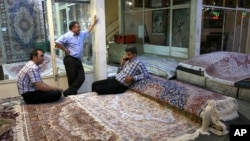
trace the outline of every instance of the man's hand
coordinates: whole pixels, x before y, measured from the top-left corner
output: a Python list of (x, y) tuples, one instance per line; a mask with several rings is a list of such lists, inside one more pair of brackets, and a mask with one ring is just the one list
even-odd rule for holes
[(133, 83), (134, 79), (133, 80), (133, 76), (127, 76), (125, 77), (125, 81), (128, 85), (129, 84)]
[(70, 52), (67, 48), (65, 51), (65, 55), (67, 56), (70, 55)]
[(32, 83), (40, 90), (43, 91), (49, 91), (58, 90), (62, 92), (63, 92), (63, 89), (61, 88), (55, 87), (51, 87), (53, 86), (48, 85), (42, 81), (40, 81)]
[(123, 66), (126, 62), (127, 60), (126, 55), (125, 55), (121, 58), (120, 65), (121, 66)]
[(65, 55), (70, 55), (70, 52), (66, 47), (59, 43), (55, 43), (55, 47), (60, 49), (65, 52)]
[(98, 21), (97, 17), (96, 16), (95, 14), (93, 24), (88, 28), (88, 32), (91, 32), (94, 27)]
[(97, 17), (96, 16), (95, 14), (94, 19), (94, 24), (93, 22), (94, 26), (98, 21)]

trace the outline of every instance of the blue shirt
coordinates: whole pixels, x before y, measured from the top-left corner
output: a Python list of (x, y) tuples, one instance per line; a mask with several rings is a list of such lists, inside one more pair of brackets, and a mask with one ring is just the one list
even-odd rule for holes
[(30, 92), (38, 90), (38, 88), (32, 83), (42, 81), (40, 73), (40, 68), (32, 61), (28, 61), (23, 68), (19, 71), (18, 76), (17, 85), (19, 94), (24, 94), (22, 93)]
[(56, 42), (61, 44), (65, 46), (70, 52), (70, 55), (76, 58), (81, 58), (84, 50), (84, 41), (85, 41), (87, 37), (88, 39), (89, 34), (88, 30), (84, 30), (79, 33), (79, 35), (75, 35), (72, 31), (69, 31), (57, 39)]
[(125, 81), (125, 77), (128, 76), (133, 76), (134, 82), (135, 82), (148, 77), (149, 75), (149, 74), (145, 66), (141, 61), (136, 58), (132, 59), (134, 60), (128, 61), (123, 65), (124, 66), (118, 68), (118, 72), (116, 76), (116, 80), (126, 86), (128, 86), (131, 84), (127, 84)]

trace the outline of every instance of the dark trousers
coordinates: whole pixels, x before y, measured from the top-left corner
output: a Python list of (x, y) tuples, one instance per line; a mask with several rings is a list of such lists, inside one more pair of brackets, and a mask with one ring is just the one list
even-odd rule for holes
[(99, 94), (116, 94), (125, 92), (128, 88), (129, 87), (125, 86), (117, 81), (117, 80), (114, 79), (116, 78), (107, 78), (109, 79), (99, 80), (101, 81), (96, 81), (92, 83), (92, 91), (94, 91), (98, 93)]
[(64, 91), (64, 94), (68, 95), (77, 94), (78, 89), (79, 89), (85, 80), (85, 74), (83, 66), (81, 61), (77, 58), (75, 58), (71, 56), (65, 56), (63, 61), (65, 66), (66, 73), (68, 81), (69, 88)]
[(62, 95), (60, 91), (52, 91), (46, 92), (38, 90), (39, 91), (29, 92), (22, 94), (23, 99), (27, 104), (31, 104), (46, 103), (57, 101), (60, 99)]

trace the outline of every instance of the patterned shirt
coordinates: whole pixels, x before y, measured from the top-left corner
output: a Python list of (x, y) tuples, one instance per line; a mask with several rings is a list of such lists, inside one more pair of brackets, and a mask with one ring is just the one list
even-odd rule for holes
[(30, 92), (38, 90), (38, 88), (32, 83), (42, 81), (40, 73), (40, 68), (31, 60), (27, 62), (23, 68), (19, 71), (18, 76), (17, 85), (19, 94), (24, 94), (22, 93)]
[(71, 31), (70, 31), (63, 35), (59, 38), (56, 41), (56, 42), (61, 44), (65, 46), (70, 52), (70, 55), (76, 58), (79, 58), (79, 60), (82, 56), (83, 50), (84, 52), (83, 46), (84, 48), (84, 42), (87, 38), (88, 39), (89, 34), (88, 30), (84, 30), (86, 31), (82, 31), (78, 34), (80, 35), (76, 35)]
[(116, 80), (126, 86), (128, 86), (132, 84), (127, 84), (125, 81), (125, 77), (128, 76), (133, 76), (134, 82), (135, 82), (148, 77), (149, 75), (149, 74), (145, 66), (141, 61), (136, 58), (132, 59), (134, 60), (128, 61), (123, 65), (124, 66), (118, 68), (118, 72), (116, 76)]

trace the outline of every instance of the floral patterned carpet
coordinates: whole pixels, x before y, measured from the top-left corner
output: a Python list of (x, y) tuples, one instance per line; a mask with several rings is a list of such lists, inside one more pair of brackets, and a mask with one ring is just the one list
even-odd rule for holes
[(249, 78), (250, 70), (250, 55), (248, 54), (238, 53), (234, 52), (218, 51), (219, 52), (214, 52), (206, 54), (203, 54), (199, 56), (186, 60), (178, 64), (178, 66), (181, 66), (188, 69), (199, 71), (204, 71), (204, 76), (209, 78), (213, 80), (213, 79), (222, 82), (224, 81), (225, 84), (229, 83), (229, 84), (242, 80), (247, 79)]
[(12, 116), (8, 119), (14, 119), (15, 123), (11, 124), (11, 128), (0, 136), (0, 140), (10, 139), (17, 140), (72, 140), (91, 141), (98, 140), (113, 141), (120, 140), (124, 141), (131, 140), (136, 140), (140, 141), (153, 140), (155, 141), (160, 140), (179, 140), (188, 140), (196, 138), (199, 134), (199, 130), (201, 125), (198, 121), (196, 122), (178, 110), (170, 107), (163, 103), (154, 100), (132, 91), (128, 91), (124, 93), (116, 95), (103, 95), (101, 96), (91, 92), (79, 95), (66, 97), (55, 103), (31, 105), (23, 103), (20, 97), (8, 99), (0, 100), (1, 114), (0, 119), (4, 119), (2, 116), (7, 106), (12, 112)]
[(22, 101), (21, 97), (16, 97), (14, 98), (0, 99), (0, 141), (13, 140), (13, 132), (12, 127), (14, 127), (15, 126), (16, 118), (19, 114), (16, 112), (15, 111), (14, 106), (22, 103)]

